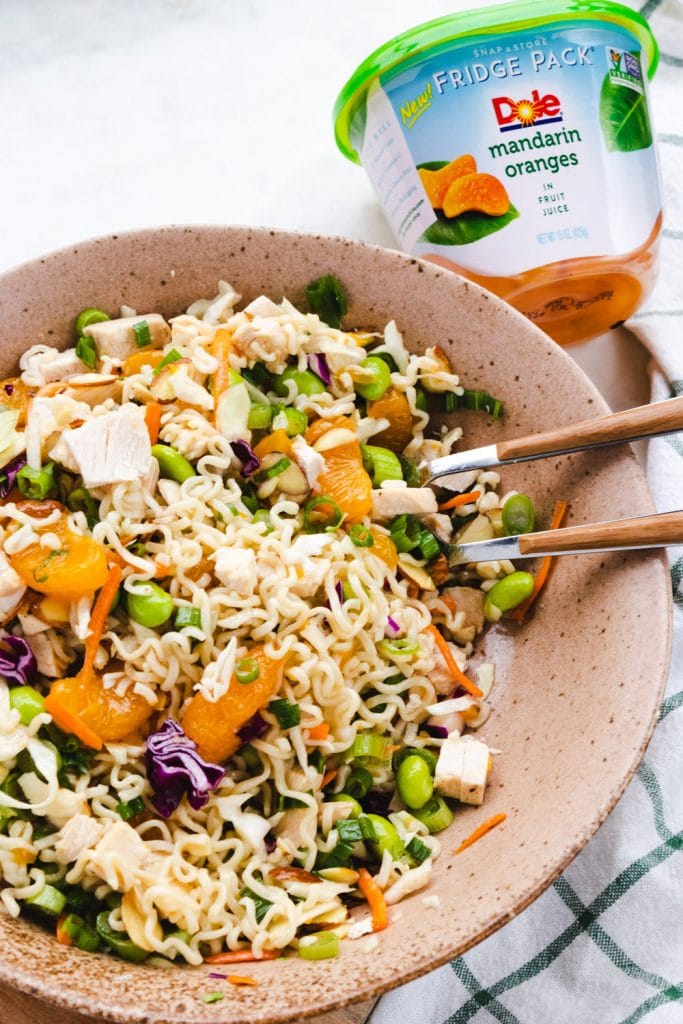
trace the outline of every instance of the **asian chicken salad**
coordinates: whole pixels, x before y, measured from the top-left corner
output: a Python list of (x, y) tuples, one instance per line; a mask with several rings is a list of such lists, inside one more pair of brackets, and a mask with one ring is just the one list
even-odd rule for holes
[[(422, 485), (424, 466), (460, 440), (456, 409), (467, 406), (497, 418), (502, 404), (488, 393), (465, 389), (438, 345), (411, 354), (393, 320), (379, 333), (341, 328), (347, 302), (340, 281), (328, 275), (307, 286), (308, 312), (262, 295), (245, 305), (229, 283), (172, 319), (123, 307), (119, 318), (93, 307), (76, 316), (74, 348), (32, 345), (21, 358), (19, 376), (0, 382), (0, 877), (0, 904), (9, 915), (29, 914), (54, 928), (58, 942), (137, 961), (173, 958), (193, 964), (269, 959), (291, 950), (310, 960), (337, 955), (340, 941), (380, 931), (391, 923), (392, 905), (428, 884), (440, 838), (461, 804), (482, 804), (494, 753), (475, 733), (488, 717), (493, 664), (468, 664), (477, 634), (504, 612), (522, 617), (540, 582), (506, 561), (448, 567), (451, 544), (534, 529), (534, 510), (526, 494), (499, 494), (495, 472), (470, 472), (449, 479), (442, 499)], [(433, 414), (456, 413), (449, 425), (434, 427)]]

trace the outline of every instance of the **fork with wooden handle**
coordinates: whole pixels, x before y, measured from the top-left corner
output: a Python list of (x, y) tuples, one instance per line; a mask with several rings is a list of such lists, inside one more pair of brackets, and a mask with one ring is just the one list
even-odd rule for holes
[[(560, 427), (551, 431), (505, 441), (438, 458), (429, 463), (427, 484), (464, 471), (500, 466), (577, 452), (584, 450), (668, 434), (683, 430), (683, 396)], [(457, 480), (440, 485), (453, 490), (459, 489)]]
[(683, 510), (664, 513), (511, 536), (456, 545), (449, 559), (449, 564), (453, 566), (469, 563), (508, 559), (533, 558), (537, 556), (590, 553), (653, 548), (683, 544)]

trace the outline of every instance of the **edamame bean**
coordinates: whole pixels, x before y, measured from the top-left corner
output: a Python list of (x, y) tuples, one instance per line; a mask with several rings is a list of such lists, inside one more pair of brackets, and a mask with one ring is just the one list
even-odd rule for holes
[(158, 463), (161, 476), (182, 483), (186, 480), (197, 475), (193, 466), (182, 454), (172, 447), (162, 444), (152, 445), (151, 453)]
[(516, 493), (507, 499), (502, 509), (502, 522), (504, 533), (509, 536), (533, 532), (535, 525), (535, 516), (532, 501), (525, 493)]
[(275, 392), (281, 397), (286, 397), (289, 391), (287, 382), (291, 380), (295, 385), (297, 394), (311, 395), (321, 393), (325, 391), (326, 387), (323, 381), (317, 376), (310, 371), (306, 370), (300, 371), (294, 366), (288, 368), (275, 379), (274, 388)]
[(431, 798), (433, 794), (433, 780), (427, 762), (421, 757), (414, 755), (410, 755), (403, 760), (399, 766), (396, 776), (396, 783), (399, 795), (406, 806), (411, 809), (418, 809), (424, 806)]
[(484, 613), (487, 620), (496, 623), (504, 612), (514, 609), (531, 595), (534, 584), (534, 578), (529, 572), (517, 571), (498, 581), (486, 595), (484, 603)]
[(133, 590), (126, 593), (126, 599), (128, 614), (135, 621), (148, 628), (155, 628), (165, 623), (173, 615), (174, 605), (173, 598), (154, 582), (136, 583)]
[(356, 819), (363, 813), (363, 809), (360, 803), (353, 797), (346, 793), (342, 792), (340, 793), (334, 794), (329, 797), (330, 801), (335, 802), (344, 802), (350, 804), (352, 808), (349, 818)]
[(355, 390), (361, 397), (371, 401), (375, 401), (383, 397), (391, 383), (391, 372), (386, 362), (378, 356), (370, 356), (361, 364), (361, 368), (372, 372), (372, 379), (365, 382), (356, 384)]
[(375, 831), (376, 839), (367, 843), (380, 861), (385, 850), (387, 850), (393, 859), (398, 859), (403, 853), (404, 845), (394, 825), (384, 817), (374, 814), (369, 814), (365, 816), (371, 821)]
[(40, 693), (30, 686), (25, 685), (15, 687), (11, 689), (9, 695), (10, 707), (19, 712), (21, 723), (26, 726), (39, 714), (44, 713), (45, 709), (44, 699)]

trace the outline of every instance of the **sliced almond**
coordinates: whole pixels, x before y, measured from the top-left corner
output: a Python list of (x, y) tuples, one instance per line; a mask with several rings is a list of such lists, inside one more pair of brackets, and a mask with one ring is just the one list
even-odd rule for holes
[(345, 428), (333, 428), (325, 433), (314, 443), (313, 447), (319, 452), (327, 451), (337, 447), (357, 441), (357, 435), (353, 432)]

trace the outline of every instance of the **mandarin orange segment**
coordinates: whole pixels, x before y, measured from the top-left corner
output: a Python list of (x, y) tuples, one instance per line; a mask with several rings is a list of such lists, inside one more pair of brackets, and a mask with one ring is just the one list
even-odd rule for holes
[(443, 202), (443, 210), (447, 217), (455, 217), (465, 212), (473, 210), (479, 211), (491, 216), (501, 216), (507, 213), (510, 207), (510, 200), (504, 185), (493, 175), (482, 173), (475, 173), (466, 175), (455, 180), (449, 187)]
[(17, 377), (8, 378), (0, 382), (0, 406), (4, 406), (18, 412), (17, 428), (22, 428), (25, 426), (30, 393), (28, 388), (21, 379)]
[(60, 543), (59, 549), (51, 550), (37, 542), (9, 556), (10, 563), (25, 583), (35, 591), (70, 599), (91, 594), (103, 586), (108, 576), (107, 554), (105, 548), (91, 538), (74, 533), (68, 527), (64, 519), (54, 524), (46, 527), (38, 532), (56, 534)]
[(390, 388), (382, 398), (375, 401), (368, 402), (367, 407), (368, 416), (377, 419), (385, 418), (389, 420), (389, 426), (383, 431), (375, 435), (372, 440), (374, 444), (388, 448), (397, 453), (402, 452), (413, 437), (413, 418), (408, 401), (403, 393), (394, 388)]
[(341, 428), (354, 429), (353, 423), (348, 417), (341, 416), (331, 419), (320, 418), (314, 421), (307, 429), (304, 435), (305, 441), (312, 446), (326, 433), (332, 429)]
[(475, 173), (477, 168), (475, 158), (469, 154), (463, 154), (438, 170), (419, 169), (418, 173), (429, 199), (431, 206), (436, 209), (441, 208), (445, 197), (451, 185), (457, 178)]
[(372, 505), (372, 482), (363, 465), (360, 442), (354, 441), (324, 451), (325, 469), (319, 476), (316, 485), (316, 491), (333, 499), (345, 515), (345, 522), (352, 524), (360, 521), (370, 512)]
[(263, 438), (254, 448), (254, 452), (259, 459), (263, 459), (266, 455), (276, 451), (287, 455), (291, 455), (292, 449), (292, 444), (284, 429), (277, 429)]
[(386, 535), (381, 533), (377, 530), (371, 529), (371, 533), (373, 537), (373, 544), (369, 551), (384, 562), (390, 570), (396, 570), (398, 563), (397, 550), (391, 539)]
[(46, 707), (60, 725), (60, 707), (83, 724), (104, 742), (115, 742), (138, 730), (148, 721), (155, 709), (142, 697), (130, 691), (121, 697), (112, 689), (105, 689), (101, 680), (94, 675), (89, 681), (77, 676), (58, 680), (52, 684)]
[(185, 734), (197, 744), (201, 757), (213, 763), (220, 763), (232, 756), (241, 744), (238, 732), (256, 712), (263, 708), (282, 683), (285, 662), (285, 658), (275, 661), (266, 655), (261, 646), (249, 650), (249, 656), (258, 662), (260, 673), (257, 679), (247, 684), (240, 684), (233, 674), (228, 691), (215, 702), (209, 702), (200, 692), (194, 696), (185, 710), (182, 722)]
[(127, 377), (140, 373), (144, 366), (149, 366), (156, 367), (165, 358), (163, 352), (159, 350), (149, 350), (135, 353), (127, 358), (122, 365), (122, 374)]

